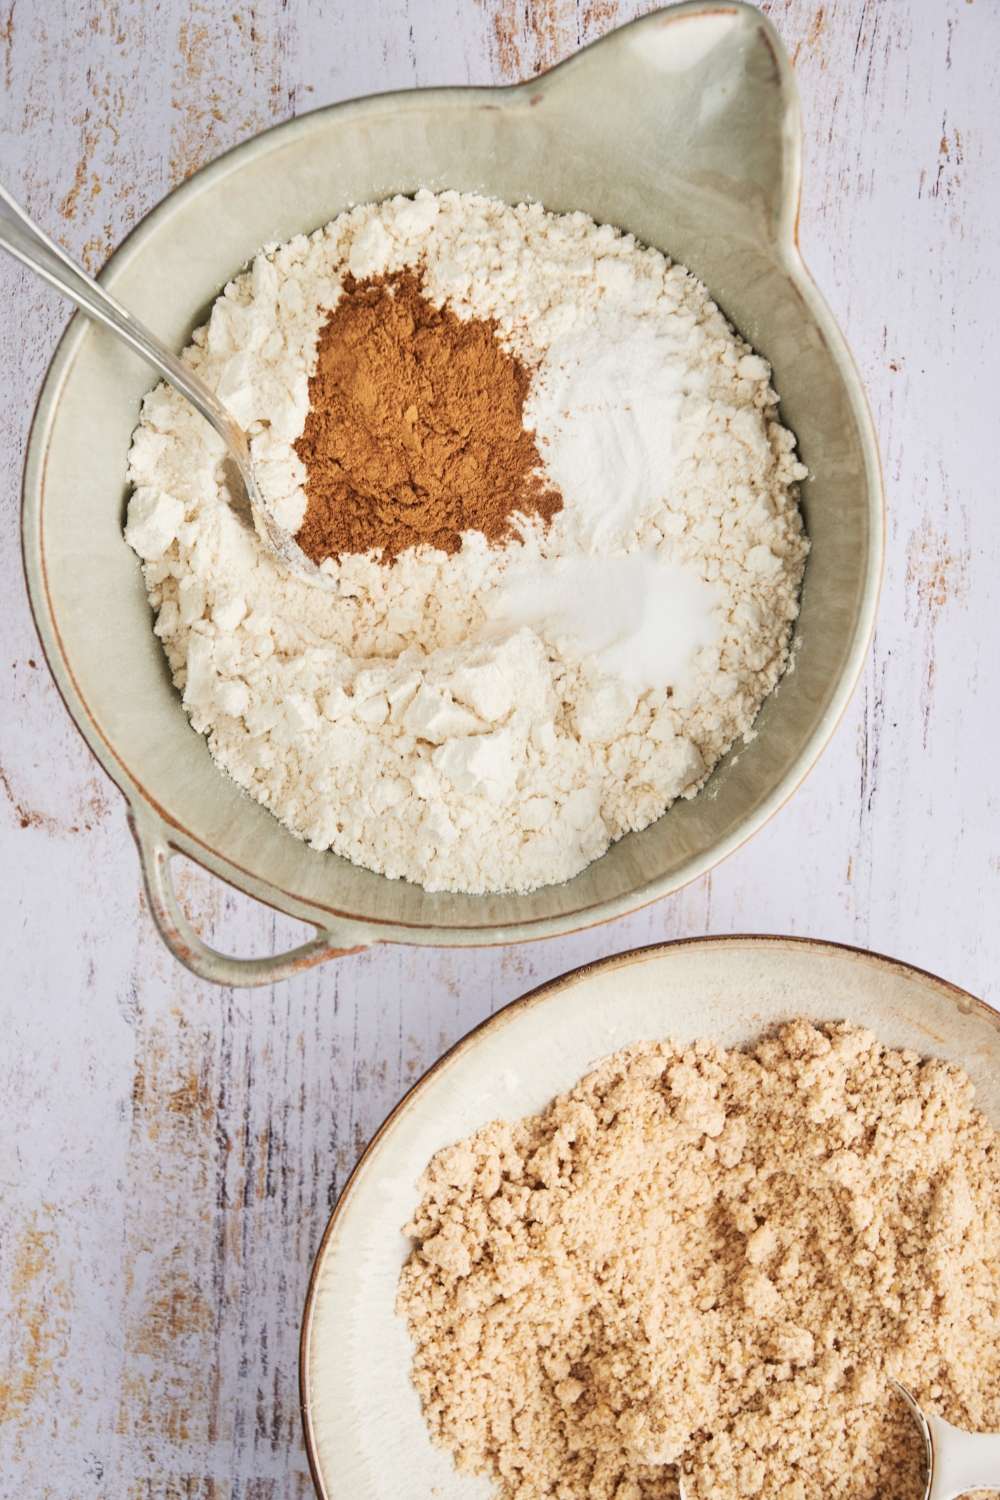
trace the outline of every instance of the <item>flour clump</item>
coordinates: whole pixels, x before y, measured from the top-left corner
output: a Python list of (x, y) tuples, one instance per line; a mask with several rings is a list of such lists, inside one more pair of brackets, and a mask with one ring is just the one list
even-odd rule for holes
[(176, 392), (161, 385), (146, 398), (131, 450), (127, 539), (142, 558), (156, 627), (187, 712), (221, 766), (303, 840), (429, 890), (525, 891), (573, 876), (625, 832), (646, 827), (679, 797), (692, 797), (738, 735), (750, 737), (756, 712), (785, 667), (806, 552), (796, 488), (806, 473), (778, 416), (769, 367), (734, 333), (699, 281), (661, 255), (579, 213), (561, 216), (472, 195), (423, 193), (350, 210), (321, 231), (263, 251), (225, 290), (184, 356), (248, 431), (262, 490), (277, 519), (323, 564), (328, 590), (285, 570), (231, 502), (236, 482), (221, 442)]

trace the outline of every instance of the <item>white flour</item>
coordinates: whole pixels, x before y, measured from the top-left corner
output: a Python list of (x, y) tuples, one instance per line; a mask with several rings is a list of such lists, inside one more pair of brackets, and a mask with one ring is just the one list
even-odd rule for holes
[(626, 831), (646, 827), (678, 796), (692, 796), (738, 734), (749, 736), (758, 707), (783, 670), (807, 546), (797, 506), (794, 437), (778, 425), (769, 367), (733, 334), (699, 282), (661, 256), (579, 214), (559, 217), (466, 194), (420, 195), (347, 212), (325, 229), (264, 253), (226, 289), (186, 356), (250, 432), (264, 490), (281, 522), (295, 529), (305, 513), (304, 468), (291, 446), (304, 428), (316, 341), (346, 269), (361, 277), (423, 263), (426, 295), (463, 316), (496, 317), (513, 352), (536, 371), (524, 415), (565, 504), (548, 533), (525, 526), (525, 543), (491, 551), (480, 534), (467, 532), (460, 553), (407, 552), (391, 568), (357, 555), (324, 564), (339, 584), (336, 597), (288, 574), (228, 504), (226, 455), (208, 426), (165, 386), (147, 396), (129, 460), (134, 486), (125, 537), (141, 556), (160, 638), (194, 727), (207, 735), (215, 759), (298, 835), (367, 867), (438, 890), (528, 890), (573, 876)]

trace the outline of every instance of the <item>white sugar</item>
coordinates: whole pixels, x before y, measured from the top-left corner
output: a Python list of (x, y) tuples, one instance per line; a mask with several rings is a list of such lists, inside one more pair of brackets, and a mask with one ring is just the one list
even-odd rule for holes
[(604, 670), (640, 690), (674, 688), (688, 684), (696, 652), (717, 642), (719, 593), (688, 569), (659, 561), (649, 551), (611, 556), (584, 555), (580, 553), (534, 558), (511, 566), (488, 607), (491, 618), (509, 625), (529, 626), (556, 645), (571, 641), (581, 656), (594, 655)]

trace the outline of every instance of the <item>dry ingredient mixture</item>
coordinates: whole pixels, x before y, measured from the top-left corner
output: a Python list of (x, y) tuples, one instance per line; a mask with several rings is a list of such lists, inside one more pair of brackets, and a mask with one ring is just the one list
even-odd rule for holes
[(729, 326), (700, 283), (681, 267), (581, 213), (561, 216), (471, 195), (425, 193), (350, 210), (324, 229), (263, 252), (225, 290), (185, 356), (249, 432), (262, 489), (275, 515), (329, 574), (330, 592), (288, 573), (229, 502), (232, 472), (221, 442), (169, 387), (147, 396), (131, 450), (127, 539), (142, 558), (157, 630), (190, 718), (221, 766), (300, 837), (392, 877), (407, 877), (430, 890), (525, 891), (573, 876), (625, 832), (646, 827), (679, 796), (692, 797), (738, 734), (751, 739), (757, 709), (784, 669), (807, 547), (796, 498), (805, 471), (778, 416), (769, 368)]
[(433, 1159), (420, 1185), (422, 1202), (406, 1232), (417, 1242), (399, 1283), (398, 1311), (407, 1317), (416, 1347), (413, 1374), (433, 1441), (453, 1451), (459, 1469), (490, 1475), (504, 1500), (658, 1500), (674, 1493), (678, 1461), (688, 1495), (708, 1500), (760, 1494), (767, 1500), (922, 1500), (923, 1443), (890, 1379), (909, 1387), (922, 1407), (967, 1430), (1000, 1431), (1000, 1136), (972, 1106), (973, 1086), (956, 1066), (883, 1047), (870, 1032), (848, 1022), (817, 1027), (799, 1020), (745, 1054), (708, 1041), (637, 1044), (607, 1059), (541, 1116), (491, 1124)]

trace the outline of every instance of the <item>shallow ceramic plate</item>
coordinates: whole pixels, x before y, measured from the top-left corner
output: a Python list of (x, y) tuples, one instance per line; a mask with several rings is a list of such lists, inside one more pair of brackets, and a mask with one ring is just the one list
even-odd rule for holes
[(729, 1046), (744, 1044), (783, 1021), (801, 1015), (818, 1022), (851, 1019), (870, 1027), (884, 1043), (947, 1059), (965, 1069), (976, 1086), (978, 1105), (1000, 1129), (1000, 1013), (946, 982), (886, 958), (835, 945), (784, 938), (742, 937), (694, 940), (638, 950), (575, 971), (516, 1001), (468, 1036), (430, 1070), (394, 1111), (368, 1148), (335, 1209), (316, 1261), (302, 1329), (301, 1372), (305, 1433), (317, 1491), (326, 1500), (428, 1500), (435, 1485), (442, 1500), (486, 1500), (491, 1484), (455, 1474), (450, 1455), (431, 1447), (409, 1373), (412, 1351), (404, 1320), (394, 1315), (395, 1284), (411, 1244), (400, 1232), (419, 1202), (416, 1181), (434, 1153), (498, 1117), (513, 1119), (537, 1112), (586, 1073), (598, 1059), (630, 1043), (673, 1036), (686, 1041), (708, 1034)]
[[(149, 909), (174, 954), (205, 977), (234, 984), (271, 982), (334, 953), (379, 941), (439, 944), (505, 943), (568, 932), (630, 911), (696, 878), (748, 838), (783, 804), (815, 762), (843, 712), (862, 668), (874, 620), (883, 551), (882, 491), (875, 439), (860, 382), (833, 318), (804, 267), (795, 244), (802, 133), (793, 74), (775, 31), (756, 7), (709, 0), (657, 12), (618, 30), (551, 72), (518, 88), (422, 90), (353, 101), (295, 119), (242, 144), (182, 184), (142, 222), (102, 271), (102, 283), (173, 347), (182, 348), (224, 285), (262, 245), (321, 227), (349, 205), (426, 188), (485, 192), (512, 203), (535, 200), (556, 211), (583, 210), (667, 252), (702, 278), (728, 317), (772, 365), (783, 412), (810, 472), (801, 501), (811, 545), (792, 648), (795, 666), (764, 703), (753, 743), (733, 746), (696, 799), (678, 802), (649, 829), (626, 836), (572, 880), (524, 895), (433, 894), (309, 848), (213, 763), (205, 738), (192, 729), (155, 636), (139, 560), (122, 539), (128, 449), (143, 395), (156, 381), (148, 367), (104, 330), (77, 316), (60, 344), (39, 402), (26, 460), (22, 535), (30, 596), (43, 647), (65, 701), (92, 749), (127, 797), (146, 875)], [(318, 927), (319, 936), (290, 955), (241, 963), (207, 949), (187, 923), (174, 896), (168, 867), (179, 851), (250, 894)]]

